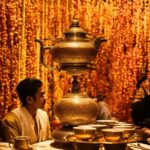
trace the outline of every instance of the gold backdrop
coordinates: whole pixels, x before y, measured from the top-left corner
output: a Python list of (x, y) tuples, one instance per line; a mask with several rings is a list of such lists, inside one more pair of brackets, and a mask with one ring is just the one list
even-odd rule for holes
[[(18, 105), (16, 98), (15, 88), (18, 82), (25, 77), (34, 76), (43, 80), (46, 87), (46, 92), (48, 98), (46, 108), (47, 111), (51, 109), (51, 104), (56, 100), (60, 99), (63, 95), (67, 93), (70, 87), (71, 77), (64, 73), (56, 71), (52, 72), (40, 64), (40, 59), (39, 45), (34, 42), (35, 38), (39, 38), (43, 40), (50, 37), (58, 38), (62, 37), (64, 32), (68, 29), (71, 21), (74, 16), (79, 18), (81, 26), (94, 36), (102, 36), (108, 39), (107, 43), (103, 43), (99, 51), (95, 62), (97, 71), (95, 76), (92, 71), (88, 74), (83, 75), (85, 87), (92, 96), (96, 96), (100, 93), (105, 96), (114, 115), (121, 120), (130, 120), (130, 103), (136, 88), (136, 84), (145, 74), (148, 75), (148, 83), (150, 79), (150, 2), (147, 0), (0, 0), (0, 21), (1, 19), (0, 28), (0, 80), (2, 83), (2, 92), (0, 98), (0, 118), (1, 118), (12, 109)], [(49, 54), (46, 54), (45, 59), (49, 64), (53, 63)], [(50, 45), (52, 41), (46, 40), (44, 43)]]

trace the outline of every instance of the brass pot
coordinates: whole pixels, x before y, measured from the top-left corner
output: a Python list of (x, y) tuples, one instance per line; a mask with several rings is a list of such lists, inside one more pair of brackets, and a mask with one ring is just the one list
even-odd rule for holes
[[(18, 136), (14, 137), (14, 138), (10, 140), (13, 144), (13, 147), (11, 147), (17, 150), (29, 150), (29, 148), (30, 140), (28, 136)], [(11, 148), (10, 142), (9, 145)]]
[(69, 94), (68, 94), (61, 100), (56, 101), (55, 105), (54, 103), (54, 113), (59, 119), (63, 124), (74, 125), (78, 125), (91, 123), (95, 122), (96, 119), (98, 114), (98, 104), (93, 99), (89, 98), (86, 94), (80, 93), (71, 93)]
[(68, 31), (63, 34), (65, 35), (63, 38), (54, 40), (56, 41), (54, 45), (49, 47), (44, 47), (44, 46), (41, 40), (37, 39), (36, 38), (36, 42), (39, 42), (41, 46), (41, 61), (44, 65), (48, 67), (49, 66), (45, 64), (43, 56), (45, 50), (50, 48), (52, 50), (50, 51), (53, 57), (53, 60), (59, 63), (60, 67), (60, 69), (75, 73), (77, 71), (87, 70), (91, 64), (91, 62), (95, 59), (97, 52), (97, 51), (100, 46), (101, 42), (105, 42), (106, 41), (105, 39), (101, 37), (97, 38), (92, 38), (88, 37), (86, 32), (80, 27), (78, 19), (73, 19), (73, 20)]

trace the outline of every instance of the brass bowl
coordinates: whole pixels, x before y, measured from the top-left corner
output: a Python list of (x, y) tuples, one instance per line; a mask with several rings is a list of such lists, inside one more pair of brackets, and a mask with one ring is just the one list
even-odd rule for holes
[(125, 126), (134, 127), (134, 124), (128, 123), (121, 123), (119, 122), (114, 125), (121, 126)]
[(114, 125), (113, 128), (123, 129), (127, 128), (125, 129), (135, 129), (134, 126), (130, 126), (129, 124), (129, 126), (123, 125)]
[(102, 137), (103, 136), (102, 129), (110, 128), (108, 127), (110, 126), (103, 124), (91, 124), (91, 128), (92, 127), (96, 128), (96, 137)]
[(115, 126), (112, 128), (116, 129), (120, 129), (125, 131), (124, 132), (123, 138), (128, 139), (126, 138), (132, 137), (135, 132), (135, 128), (130, 128), (127, 126)]
[(86, 128), (91, 127), (96, 128), (95, 136), (98, 137), (102, 137), (103, 136), (102, 131), (102, 129), (109, 128), (109, 126), (108, 125), (100, 124), (89, 124), (87, 125), (80, 125), (77, 127), (88, 127)]
[(103, 129), (108, 128), (108, 125), (102, 124), (92, 124), (89, 126), (96, 128), (97, 133), (98, 132), (102, 130)]
[(75, 136), (79, 139), (83, 140), (87, 140), (95, 136), (96, 128), (95, 128), (88, 126), (76, 126), (78, 127), (73, 127), (73, 129)]
[(100, 124), (88, 124), (86, 125), (80, 125), (77, 127), (88, 127), (86, 128), (91, 127), (96, 128), (96, 131), (100, 131), (105, 128), (108, 128), (108, 125)]
[(115, 120), (97, 120), (97, 122), (96, 120), (97, 124), (103, 124), (107, 125), (111, 127), (117, 123), (117, 121)]
[(104, 136), (105, 141), (108, 142), (119, 142), (123, 140), (123, 138), (124, 130), (114, 129), (108, 128), (110, 129), (102, 129), (102, 132)]

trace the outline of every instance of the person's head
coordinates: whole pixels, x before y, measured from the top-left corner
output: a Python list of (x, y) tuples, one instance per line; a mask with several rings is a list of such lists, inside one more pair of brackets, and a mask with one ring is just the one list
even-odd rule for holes
[(16, 90), (22, 104), (22, 106), (28, 107), (26, 106), (33, 105), (31, 106), (35, 108), (35, 109), (44, 107), (45, 101), (45, 93), (42, 81), (38, 79), (34, 78), (27, 78), (23, 80), (17, 85)]
[(138, 125), (142, 125), (140, 123), (146, 122), (145, 121), (145, 120), (150, 119), (150, 110), (149, 112), (150, 104), (150, 95), (146, 95), (144, 98), (139, 101), (132, 103), (131, 108), (131, 116), (133, 120), (134, 123)]

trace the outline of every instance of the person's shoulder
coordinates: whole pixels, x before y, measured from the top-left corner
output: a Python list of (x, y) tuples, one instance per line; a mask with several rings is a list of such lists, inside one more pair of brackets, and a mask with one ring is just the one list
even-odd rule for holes
[(107, 104), (103, 101), (99, 101), (98, 105), (99, 103), (99, 106), (106, 106)]
[(38, 114), (42, 115), (46, 115), (47, 117), (47, 112), (42, 109), (38, 108), (40, 109), (37, 110)]
[(43, 121), (48, 120), (49, 120), (49, 118), (47, 112), (41, 109), (38, 109), (37, 112), (37, 116), (43, 120)]
[(15, 109), (11, 111), (5, 115), (4, 119), (12, 118), (17, 115), (13, 112), (19, 109), (17, 108), (15, 108)]
[(7, 114), (5, 116), (2, 120), (3, 123), (5, 124), (9, 124), (16, 123), (18, 120), (18, 118), (16, 114), (12, 111), (13, 112), (10, 112)]

